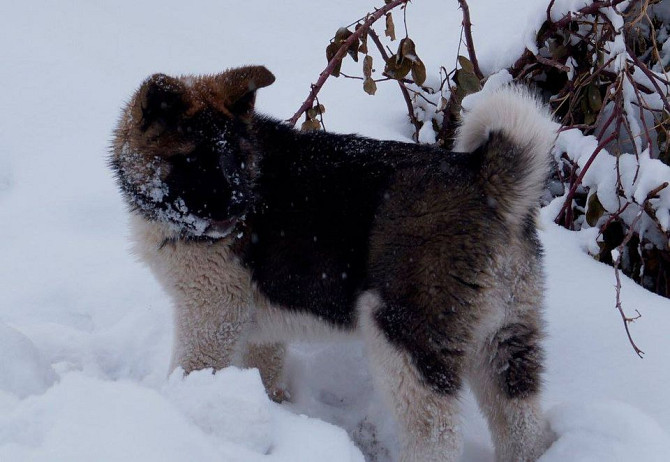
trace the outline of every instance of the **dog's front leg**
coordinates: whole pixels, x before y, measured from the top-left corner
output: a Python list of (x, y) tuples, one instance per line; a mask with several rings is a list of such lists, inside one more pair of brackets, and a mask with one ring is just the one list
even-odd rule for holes
[(241, 365), (243, 352), (244, 338), (248, 329), (249, 321), (249, 305), (243, 290), (239, 285), (213, 282), (203, 274), (193, 280), (180, 282), (175, 285), (174, 308), (175, 336), (171, 369), (182, 367), (186, 373), (205, 368), (221, 369), (232, 364)]
[(244, 367), (253, 367), (258, 368), (262, 380), (269, 397), (274, 401), (281, 402), (289, 398), (289, 394), (282, 383), (282, 373), (286, 349), (285, 345), (279, 342), (275, 343), (253, 343), (249, 342), (246, 346), (244, 354), (243, 363)]
[(183, 240), (174, 236), (165, 225), (149, 221), (135, 216), (132, 224), (135, 241), (135, 251), (150, 268), (171, 297), (174, 305), (174, 343), (171, 370), (181, 366), (186, 373), (205, 368), (221, 369), (232, 364), (241, 364), (246, 337), (251, 325), (251, 284), (249, 272), (241, 266), (225, 239), (213, 242)]

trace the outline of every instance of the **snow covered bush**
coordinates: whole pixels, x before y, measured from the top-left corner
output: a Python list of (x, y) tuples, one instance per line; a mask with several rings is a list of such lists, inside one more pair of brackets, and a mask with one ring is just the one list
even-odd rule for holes
[(570, 9), (567, 2), (549, 2), (546, 20), (539, 30), (535, 49), (528, 49), (510, 71), (516, 80), (530, 80), (543, 90), (563, 126), (554, 151), (557, 167), (550, 191), (556, 198), (556, 222), (570, 229), (597, 228), (596, 238), (588, 250), (599, 260), (620, 267), (624, 272), (650, 290), (666, 296), (670, 295), (670, 254), (668, 250), (668, 235), (670, 199), (667, 134), (670, 107), (667, 97), (669, 82), (664, 68), (670, 59), (667, 45), (670, 14), (670, 2), (657, 0), (619, 1), (594, 1), (578, 10)]

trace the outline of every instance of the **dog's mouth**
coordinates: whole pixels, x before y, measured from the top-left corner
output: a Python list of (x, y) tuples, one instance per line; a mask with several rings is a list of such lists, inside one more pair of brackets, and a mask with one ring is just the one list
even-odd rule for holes
[(218, 220), (210, 221), (209, 225), (206, 229), (203, 234), (211, 238), (218, 239), (223, 238), (229, 236), (233, 232), (237, 225), (241, 217), (233, 217), (228, 219), (222, 220)]

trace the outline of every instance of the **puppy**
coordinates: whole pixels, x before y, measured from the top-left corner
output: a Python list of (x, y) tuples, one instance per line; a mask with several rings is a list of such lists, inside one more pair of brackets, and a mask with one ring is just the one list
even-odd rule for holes
[(387, 396), (400, 428), (401, 461), (456, 461), (460, 451), (458, 397), (465, 381), (469, 381), (492, 431), (497, 461), (520, 462), (537, 460), (549, 443), (539, 404), (543, 356), (541, 315), (543, 284), (540, 244), (534, 227), (538, 201), (547, 176), (555, 128), (547, 111), (523, 90), (509, 87), (479, 98), (462, 122), (454, 153), (428, 146), (321, 132), (301, 133), (283, 123), (254, 113), (255, 90), (270, 85), (275, 77), (262, 66), (232, 69), (217, 75), (170, 77), (159, 73), (145, 80), (123, 112), (115, 133), (111, 164), (130, 209), (136, 249), (174, 301), (175, 341), (172, 365), (188, 371), (205, 368), (219, 369), (232, 364), (258, 367), (269, 393), (276, 393), (286, 341), (358, 332), (364, 337), (376, 384)]

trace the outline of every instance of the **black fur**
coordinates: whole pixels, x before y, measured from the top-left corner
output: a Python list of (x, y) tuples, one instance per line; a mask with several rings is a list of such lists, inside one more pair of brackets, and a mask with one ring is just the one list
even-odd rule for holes
[(482, 214), (491, 216), (491, 226), (501, 228), (496, 234), (507, 233), (478, 186), (479, 161), (476, 155), (451, 153), (437, 148), (404, 143), (377, 141), (354, 136), (332, 135), (323, 132), (302, 134), (270, 119), (258, 118), (253, 122), (254, 146), (260, 147), (259, 174), (255, 184), (256, 211), (248, 215), (245, 223), (251, 234), (243, 241), (243, 258), (259, 288), (271, 301), (293, 310), (309, 312), (340, 327), (352, 327), (355, 320), (354, 302), (358, 294), (367, 289), (377, 289), (387, 305), (377, 316), (377, 321), (391, 342), (408, 350), (428, 384), (437, 391), (453, 394), (460, 386), (460, 364), (473, 322), (471, 304), (480, 289), (477, 274), (485, 269), (493, 251), (486, 245), (491, 233), (476, 225)]

